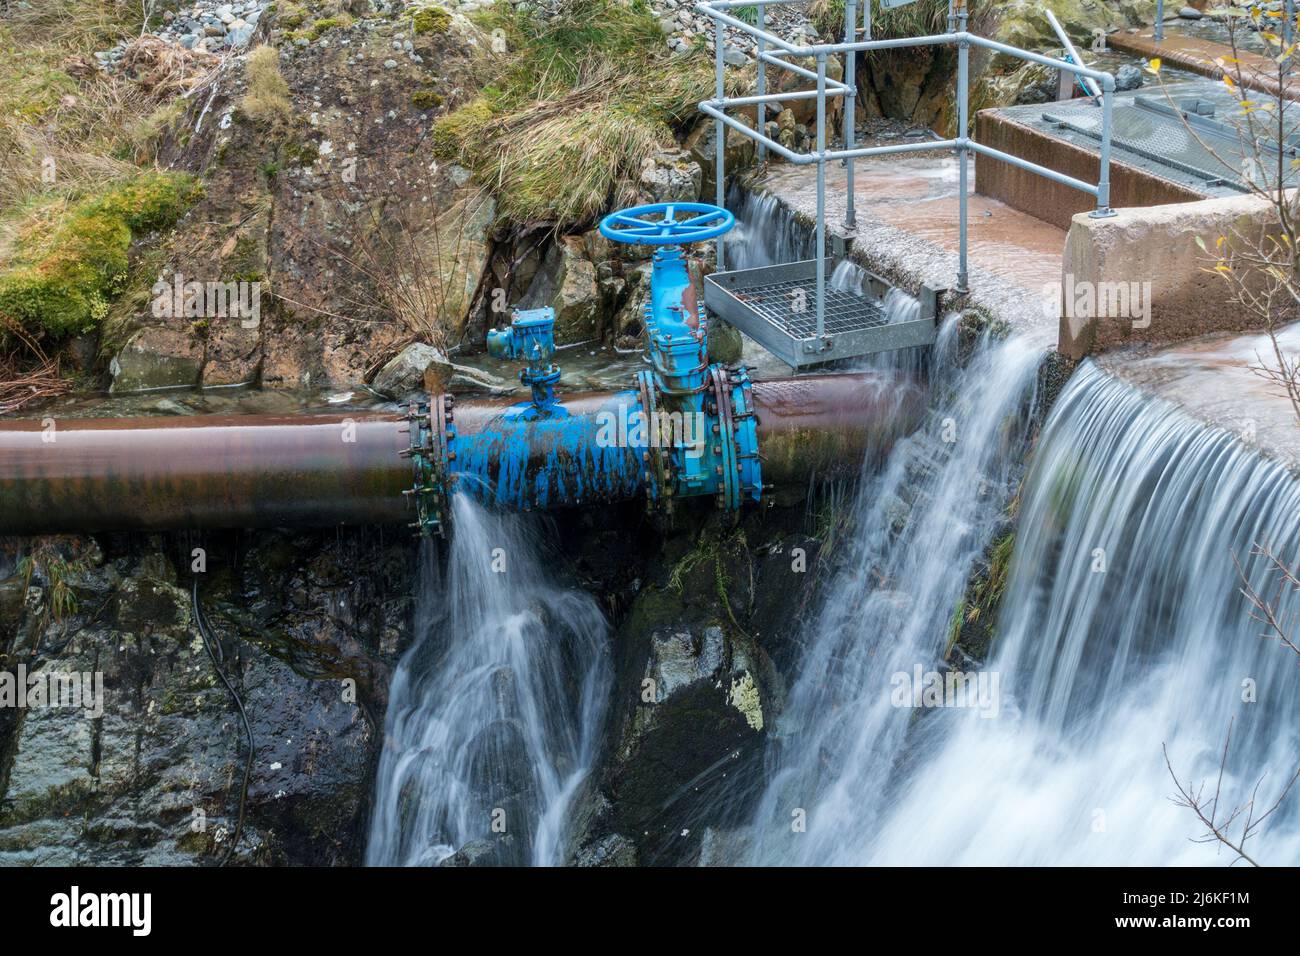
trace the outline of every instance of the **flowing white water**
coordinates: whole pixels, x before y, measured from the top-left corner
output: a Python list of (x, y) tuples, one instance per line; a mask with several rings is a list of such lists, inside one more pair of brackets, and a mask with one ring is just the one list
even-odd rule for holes
[[(920, 317), (920, 301), (897, 287), (891, 287), (886, 293), (883, 299), (883, 305), (890, 324), (913, 321)], [(868, 276), (866, 270), (852, 260), (844, 259), (837, 264), (828, 282), (831, 288), (852, 292), (859, 295), (867, 295)]]
[[(768, 760), (769, 782), (761, 802), (751, 848), (755, 862), (816, 864), (860, 861), (863, 842), (876, 830), (889, 808), (887, 789), (896, 765), (906, 758), (911, 712), (890, 705), (890, 677), (923, 661), (928, 671), (943, 652), (950, 618), (972, 568), (1003, 521), (1003, 507), (1016, 483), (1027, 440), (1038, 353), (1018, 342), (984, 343), (963, 371), (954, 366), (958, 325), (955, 319), (944, 324), (933, 365), (936, 403), (924, 427), (896, 446), (881, 474), (863, 479), (854, 508), (853, 551), (827, 587), (821, 613), (810, 626), (808, 650), (779, 721), (777, 739)], [(806, 816), (807, 832), (793, 825)]]
[(561, 863), (565, 847), (567, 812), (594, 759), (611, 681), (605, 617), (591, 595), (559, 584), (545, 570), (548, 557), (527, 517), (492, 515), (461, 495), (453, 502), (452, 537), (446, 581), (439, 580), (436, 545), (423, 545), (416, 617), (417, 641), (401, 662), (393, 680), (367, 855), (369, 865), (434, 865), (469, 842), (491, 840), (495, 862), (542, 865)]
[[(1079, 370), (1053, 411), (1022, 492), (1015, 557), (985, 678), (998, 678), (997, 710), (895, 707), (897, 674), (942, 669), (951, 615), (979, 553), (1010, 526), (1002, 514), (1026, 451), (1025, 408), (1031, 397), (1037, 354), (1014, 341), (984, 344), (963, 372), (953, 369), (954, 325), (947, 323), (929, 366), (910, 355), (876, 356), (863, 363), (931, 375), (934, 394), (928, 425), (896, 449), (879, 476), (865, 475), (853, 513), (854, 549), (827, 589), (768, 756), (769, 780), (750, 834), (750, 859), (762, 863), (1226, 863), (1233, 853), (1192, 839), (1205, 831), (1190, 811), (1170, 802), (1176, 791), (1161, 745), (1183, 784), (1214, 783), (1230, 719), (1234, 733), (1223, 785), (1224, 803), (1242, 804), (1260, 779), (1255, 816), (1269, 808), (1300, 762), (1300, 671), (1292, 651), (1264, 638), (1242, 595), (1234, 554), (1254, 586), (1271, 594), (1268, 563), (1250, 549), (1263, 541), (1293, 565), (1300, 556), (1300, 488), (1293, 476), (1205, 426), (1089, 366)], [(744, 223), (728, 262), (738, 269), (810, 256), (808, 236), (770, 196), (736, 197)], [(1300, 793), (1294, 792), (1248, 846), (1265, 862), (1300, 863)], [(855, 265), (842, 262), (831, 284), (861, 293), (865, 276)], [(1300, 617), (1300, 594), (1282, 593), (1282, 613)], [(913, 299), (889, 309), (901, 321)], [(944, 442), (943, 425), (955, 426), (956, 442)]]
[[(999, 626), (1001, 646), (990, 664), (1017, 705), (998, 720), (954, 719), (946, 712), (912, 743), (920, 768), (899, 791), (874, 835), (856, 842), (857, 858), (885, 862), (1144, 864), (1228, 863), (1235, 855), (1219, 846), (1190, 842), (1205, 831), (1189, 811), (1170, 802), (1176, 788), (1161, 751), (1167, 743), (1171, 766), (1185, 784), (1207, 780), (1212, 794), (1230, 719), (1233, 724), (1219, 819), (1248, 799), (1260, 778), (1255, 817), (1270, 807), (1300, 761), (1300, 672), (1294, 652), (1264, 637), (1241, 594), (1235, 555), (1254, 586), (1269, 594), (1267, 563), (1251, 549), (1264, 542), (1293, 564), (1300, 549), (1300, 486), (1288, 472), (1255, 456), (1232, 439), (1088, 366), (1080, 370), (1055, 408), (1026, 487), (1016, 556)], [(1246, 848), (1264, 863), (1300, 864), (1300, 801), (1293, 794)], [(1283, 592), (1281, 614), (1295, 620), (1300, 594)]]
[[(1293, 652), (1263, 638), (1240, 593), (1234, 554), (1255, 586), (1267, 592), (1268, 567), (1250, 548), (1265, 541), (1293, 562), (1300, 547), (1300, 487), (1290, 474), (1176, 410), (1085, 365), (1055, 406), (1023, 491), (1016, 554), (987, 674), (1001, 685), (997, 710), (895, 707), (895, 674), (934, 669), (944, 650), (944, 627), (980, 542), (988, 542), (998, 498), (971, 491), (1006, 477), (1007, 416), (1025, 384), (1014, 341), (977, 357), (956, 390), (965, 432), (997, 447), (955, 444), (947, 454), (922, 435), (898, 451), (881, 479), (866, 483), (858, 509), (860, 551), (830, 589), (803, 671), (790, 696), (752, 844), (757, 862), (1090, 864), (1231, 862), (1233, 854), (1189, 839), (1204, 832), (1190, 811), (1170, 802), (1175, 790), (1161, 747), (1184, 783), (1214, 782), (1229, 720), (1235, 720), (1222, 804), (1241, 805), (1261, 778), (1255, 816), (1270, 807), (1300, 761), (1300, 671)], [(1293, 795), (1248, 846), (1267, 862), (1300, 863), (1300, 800)], [(904, 493), (915, 495), (905, 526), (897, 532), (891, 503)], [(1300, 613), (1300, 595), (1285, 593), (1282, 614)], [(791, 818), (806, 812), (807, 832), (792, 832)], [(920, 481), (895, 478), (909, 468), (921, 473)]]

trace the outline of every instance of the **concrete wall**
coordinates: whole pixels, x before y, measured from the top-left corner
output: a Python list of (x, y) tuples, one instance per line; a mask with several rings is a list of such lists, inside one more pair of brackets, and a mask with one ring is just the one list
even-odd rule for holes
[[(1090, 195), (999, 160), (977, 154), (975, 179), (977, 192), (1067, 230), (1075, 214), (1095, 208), (1096, 200)], [(1011, 119), (996, 110), (987, 110), (976, 114), (975, 141), (1091, 184), (1098, 180), (1100, 162), (1098, 154)], [(1121, 208), (1200, 200), (1206, 196), (1152, 173), (1111, 159), (1111, 206)]]
[(1257, 197), (1243, 196), (1120, 210), (1109, 219), (1091, 219), (1085, 214), (1075, 215), (1069, 229), (1063, 259), (1058, 351), (1072, 359), (1137, 343), (1168, 343), (1215, 331), (1248, 331), (1260, 328), (1257, 319), (1232, 301), (1232, 285), (1212, 270), (1213, 260), (1195, 244), (1199, 235), (1212, 252), (1220, 235), (1259, 239), (1276, 219), (1272, 206)]

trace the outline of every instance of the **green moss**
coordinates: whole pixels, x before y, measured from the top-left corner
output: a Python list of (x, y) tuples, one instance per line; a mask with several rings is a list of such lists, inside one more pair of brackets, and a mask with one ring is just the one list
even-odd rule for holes
[(418, 109), (424, 110), (429, 109), (434, 109), (441, 105), (443, 101), (443, 97), (434, 90), (427, 89), (418, 91), (413, 95), (412, 100), (413, 105)]
[(446, 33), (450, 26), (452, 18), (448, 11), (439, 6), (417, 8), (412, 15), (413, 30), (416, 35), (423, 35), (433, 33), (439, 34)]
[(440, 118), (434, 125), (431, 134), (432, 149), (439, 158), (458, 160), (471, 144), (473, 135), (490, 121), (493, 116), (492, 108), (485, 98), (481, 97)]
[(338, 15), (319, 19), (310, 24), (301, 34), (311, 41), (316, 41), (326, 32), (330, 29), (351, 27), (355, 21), (350, 15), (343, 13)]
[(276, 22), (282, 27), (288, 30), (292, 30), (302, 25), (308, 14), (306, 9), (299, 4), (287, 3), (277, 9)]
[(177, 172), (144, 173), (74, 202), (53, 225), (37, 220), (20, 232), (11, 266), (0, 274), (0, 310), (31, 330), (59, 337), (91, 330), (106, 318), (109, 302), (123, 291), (129, 270), (129, 251), (133, 240), (148, 232), (172, 225), (201, 192), (194, 178)]
[(305, 141), (287, 144), (283, 151), (283, 157), (289, 164), (302, 167), (314, 165), (319, 158), (319, 148), (317, 144), (311, 141)]
[(978, 660), (985, 658), (994, 636), (994, 625), (1004, 597), (1014, 552), (1015, 538), (1014, 532), (1008, 532), (994, 543), (987, 553), (987, 567), (973, 577), (965, 593), (955, 609), (949, 624), (947, 657), (955, 646), (959, 646), (967, 656)]

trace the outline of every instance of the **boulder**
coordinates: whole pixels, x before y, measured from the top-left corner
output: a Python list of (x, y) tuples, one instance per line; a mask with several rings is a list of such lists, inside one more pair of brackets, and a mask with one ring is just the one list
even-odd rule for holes
[(699, 200), (703, 174), (700, 166), (687, 150), (663, 150), (645, 160), (638, 181), (642, 203), (691, 202)]
[(603, 332), (604, 324), (601, 306), (602, 298), (595, 264), (586, 255), (584, 237), (566, 235), (551, 245), (527, 291), (518, 304), (522, 310), (550, 306), (555, 310), (555, 339), (558, 344), (570, 344), (599, 338)]
[[(716, 180), (715, 175), (716, 145), (715, 122), (701, 122), (687, 139), (684, 145), (701, 171), (700, 194), (704, 200), (711, 203), (715, 201)], [(756, 150), (754, 141), (736, 130), (728, 128), (726, 132), (724, 160), (726, 175), (732, 177), (749, 167), (753, 162)], [(739, 116), (740, 120), (750, 125), (744, 116)]]
[(371, 383), (374, 389), (390, 396), (398, 397), (424, 388), (426, 381), (445, 382), (450, 380), (452, 368), (444, 353), (432, 345), (417, 342), (409, 345), (380, 369)]
[[(640, 587), (615, 640), (615, 703), (606, 758), (575, 814), (574, 860), (589, 865), (617, 865), (633, 861), (663, 865), (697, 862), (705, 826), (734, 824), (743, 816), (747, 779), (759, 770), (762, 742), (775, 701), (777, 681), (765, 651), (749, 637), (753, 556), (746, 543), (746, 534), (764, 534), (757, 526), (740, 533), (711, 524), (674, 537), (650, 576), (653, 582)], [(787, 612), (792, 591), (784, 582)]]
[(199, 384), (204, 361), (204, 348), (202, 340), (190, 329), (159, 326), (152, 326), (138, 330), (110, 362), (109, 371), (111, 376), (110, 393), (121, 393), (169, 387), (193, 387)]
[(506, 381), (486, 371), (450, 362), (442, 351), (431, 345), (417, 342), (409, 345), (379, 370), (371, 384), (374, 389), (391, 397), (398, 398), (417, 392), (485, 392), (491, 394), (507, 394), (514, 388)]
[[(1114, 30), (1142, 26), (1154, 22), (1156, 0), (1116, 0), (1104, 3), (1093, 0), (1007, 0), (999, 5), (1001, 14), (993, 37), (999, 41), (1035, 52), (1059, 48), (1060, 42), (1043, 12), (1044, 6), (1051, 9), (1074, 43), (1085, 46), (1091, 43), (1096, 31), (1108, 33)], [(994, 69), (1000, 71), (1016, 66), (1023, 61), (999, 55), (993, 62)]]
[(1127, 91), (1139, 89), (1143, 86), (1143, 78), (1141, 70), (1132, 64), (1124, 64), (1115, 71), (1116, 91)]

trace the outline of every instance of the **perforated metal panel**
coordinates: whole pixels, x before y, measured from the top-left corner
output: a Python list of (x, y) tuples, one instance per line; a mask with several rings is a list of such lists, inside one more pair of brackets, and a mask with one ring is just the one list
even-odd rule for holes
[[(1248, 165), (1247, 158), (1256, 154), (1248, 139), (1243, 139), (1245, 126), (1240, 113), (1230, 102), (1198, 96), (1172, 95), (1173, 106), (1161, 97), (1138, 95), (1129, 100), (1121, 100), (1114, 110), (1112, 144), (1115, 149), (1130, 152), (1161, 165), (1168, 166), (1215, 185), (1225, 185), (1244, 192), (1249, 191), (1244, 178)], [(1101, 141), (1101, 110), (1080, 99), (1072, 103), (1055, 104), (1041, 114), (1043, 121)], [(1263, 155), (1277, 156), (1265, 140), (1259, 148)], [(1196, 113), (1197, 106), (1209, 111), (1209, 116)]]
[[(824, 335), (817, 336), (816, 293), (816, 260), (713, 274), (705, 278), (705, 305), (794, 368), (902, 348), (933, 344), (936, 334), (934, 303), (923, 304), (921, 318), (893, 323), (878, 297), (825, 286)], [(836, 262), (825, 260), (825, 275), (832, 275)], [(888, 288), (882, 280), (874, 280), (881, 288)]]

